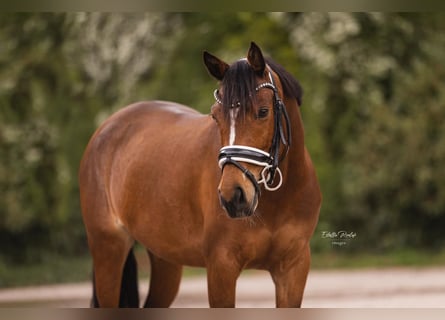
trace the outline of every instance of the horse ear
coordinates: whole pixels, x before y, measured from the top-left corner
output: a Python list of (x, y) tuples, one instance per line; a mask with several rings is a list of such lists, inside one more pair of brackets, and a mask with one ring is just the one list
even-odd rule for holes
[(229, 65), (206, 51), (204, 51), (203, 55), (203, 59), (207, 69), (210, 74), (218, 80), (222, 80), (225, 74), (229, 67)]
[(250, 47), (247, 55), (247, 59), (249, 63), (257, 74), (261, 76), (264, 75), (265, 67), (266, 66), (264, 58), (260, 48), (253, 42), (251, 42), (251, 46)]

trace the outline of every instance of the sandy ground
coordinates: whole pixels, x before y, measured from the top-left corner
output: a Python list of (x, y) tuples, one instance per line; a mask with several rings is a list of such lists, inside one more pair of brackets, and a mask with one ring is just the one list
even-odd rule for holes
[[(307, 283), (303, 307), (314, 308), (374, 308), (400, 308), (415, 307), (438, 308), (445, 306), (445, 266), (434, 268), (402, 268), (332, 271), (311, 271)], [(0, 307), (88, 307), (91, 291), (91, 285), (86, 283), (6, 289), (0, 289)], [(240, 275), (237, 286), (237, 307), (269, 308), (274, 306), (274, 287), (269, 275), (261, 272)], [(208, 307), (206, 289), (206, 277), (193, 277), (183, 279), (179, 294), (172, 307)], [(148, 284), (141, 281), (140, 289), (142, 297), (146, 295)]]

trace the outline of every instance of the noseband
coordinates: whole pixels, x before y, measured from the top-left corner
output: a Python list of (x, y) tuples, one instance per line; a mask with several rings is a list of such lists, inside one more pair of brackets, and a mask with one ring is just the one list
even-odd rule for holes
[[(265, 82), (259, 85), (254, 90), (258, 92), (261, 88), (267, 88), (273, 90), (274, 94), (273, 101), (274, 105), (273, 109), (274, 113), (274, 131), (270, 149), (266, 152), (260, 149), (252, 147), (240, 145), (236, 145), (226, 146), (220, 149), (218, 160), (219, 167), (223, 170), (226, 164), (232, 164), (242, 171), (255, 187), (257, 194), (260, 194), (260, 184), (264, 184), (265, 190), (272, 191), (278, 190), (281, 186), (283, 181), (283, 177), (281, 171), (278, 166), (280, 161), (280, 147), (282, 143), (287, 148), (282, 158), (286, 156), (291, 143), (291, 130), (290, 121), (284, 104), (278, 95), (278, 91), (270, 72), (269, 73), (270, 82)], [(253, 174), (239, 162), (247, 163), (262, 167), (260, 180), (257, 180)], [(215, 100), (222, 105), (222, 102), (218, 95), (218, 90), (214, 90), (214, 94)], [(274, 186), (274, 180), (277, 172), (280, 180)], [(285, 121), (287, 135), (285, 135), (283, 124), (283, 117)], [(239, 105), (232, 105), (231, 108), (241, 107)]]

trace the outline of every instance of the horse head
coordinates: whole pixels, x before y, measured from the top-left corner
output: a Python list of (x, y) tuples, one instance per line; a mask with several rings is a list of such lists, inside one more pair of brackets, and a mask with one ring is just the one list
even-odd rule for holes
[(219, 128), (222, 147), (219, 156), (219, 163), (222, 173), (218, 189), (220, 201), (222, 206), (231, 218), (241, 218), (251, 216), (257, 208), (262, 189), (269, 191), (274, 191), (281, 187), (283, 179), (279, 165), (280, 159), (284, 158), (291, 142), (291, 128), (285, 105), (282, 101), (283, 90), (280, 78), (268, 64), (258, 46), (252, 42), (246, 57), (237, 61), (230, 65), (207, 52), (204, 52), (204, 62), (210, 74), (220, 81), (220, 88), (214, 91), (215, 103), (210, 111)]

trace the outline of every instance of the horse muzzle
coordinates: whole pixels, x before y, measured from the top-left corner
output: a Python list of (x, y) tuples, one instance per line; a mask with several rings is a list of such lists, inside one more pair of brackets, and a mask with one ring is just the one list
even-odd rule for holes
[(236, 187), (231, 198), (227, 200), (219, 190), (219, 195), (220, 203), (223, 208), (231, 218), (242, 218), (251, 216), (255, 211), (258, 204), (258, 194), (255, 193), (252, 201), (248, 201), (245, 191), (240, 187)]
[[(222, 179), (219, 188), (219, 196), (221, 204), (231, 218), (239, 218), (251, 216), (256, 210), (261, 192), (260, 184), (264, 184), (264, 188), (270, 191), (274, 191), (281, 187), (282, 179), (281, 170), (273, 165), (274, 159), (270, 154), (262, 150), (251, 147), (239, 145), (234, 145), (221, 148), (218, 159), (218, 163), (223, 173)], [(279, 173), (279, 182), (276, 186), (272, 186), (274, 180), (271, 171)], [(252, 165), (258, 168), (262, 168), (260, 172), (251, 172), (245, 165), (247, 164)], [(243, 179), (239, 180), (242, 175)]]

